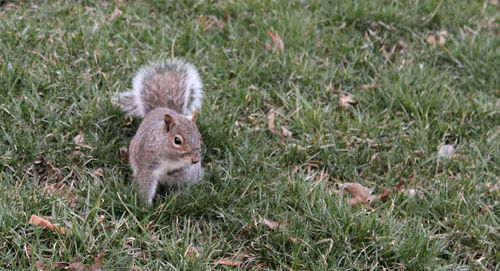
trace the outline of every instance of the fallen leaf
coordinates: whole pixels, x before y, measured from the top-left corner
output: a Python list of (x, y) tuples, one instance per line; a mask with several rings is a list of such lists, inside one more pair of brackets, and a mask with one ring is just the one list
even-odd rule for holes
[(446, 30), (442, 30), (437, 33), (439, 36), (447, 36), (448, 34), (448, 32)]
[(196, 247), (190, 246), (186, 251), (184, 257), (185, 258), (187, 263), (192, 263), (195, 259), (199, 257), (203, 249), (202, 247)]
[(452, 145), (444, 144), (440, 146), (438, 152), (438, 157), (449, 158), (453, 157), (455, 150), (453, 146)]
[(275, 131), (274, 120), (275, 116), (274, 115), (274, 111), (273, 111), (269, 114), (268, 119), (268, 128), (274, 135)]
[(80, 130), (78, 135), (73, 138), (75, 139), (73, 139), (76, 145), (80, 145), (84, 144), (84, 136), (82, 130), (81, 132)]
[(110, 20), (108, 21), (113, 21), (116, 17), (120, 16), (123, 12), (117, 7), (115, 7), (114, 11), (111, 13), (108, 19)]
[(284, 138), (288, 138), (287, 139), (292, 137), (292, 132), (285, 128), (286, 127), (281, 127), (281, 134)]
[(32, 251), (31, 247), (28, 243), (24, 243), (24, 251), (25, 255), (29, 262), (30, 258), (31, 260)]
[(96, 169), (98, 170), (93, 171), (92, 175), (95, 176), (99, 176), (99, 177), (103, 176), (103, 169), (101, 168)]
[(389, 197), (391, 190), (392, 189), (386, 189), (382, 191), (380, 196), (377, 198), (379, 199), (383, 202), (386, 202)]
[(85, 265), (83, 263), (79, 262), (76, 262), (72, 263), (66, 267), (67, 270), (74, 271), (84, 271), (85, 269)]
[(438, 44), (442, 46), (445, 44), (446, 40), (446, 39), (445, 37), (440, 35), (438, 39)]
[(396, 190), (404, 190), (404, 182), (403, 180), (399, 180), (401, 181), (395, 186)]
[(436, 39), (435, 35), (431, 34), (429, 34), (426, 39), (427, 43), (428, 43), (432, 45), (436, 45)]
[(201, 15), (199, 16), (198, 17), (198, 23), (203, 27), (202, 30), (204, 32), (211, 29), (216, 28), (220, 29), (221, 30), (225, 27), (227, 23), (227, 22), (224, 20), (229, 18), (225, 18), (221, 21), (217, 16), (213, 15)]
[(277, 229), (282, 230), (286, 229), (286, 223), (284, 222), (277, 222), (268, 220), (264, 218), (263, 220), (261, 217), (261, 222), (262, 222), (268, 227), (273, 230), (279, 228)]
[(120, 160), (125, 163), (128, 163), (129, 161), (129, 156), (127, 147), (121, 147), (119, 150)]
[(404, 194), (409, 196), (412, 197), (413, 197), (417, 194), (415, 189), (408, 189)]
[(370, 195), (373, 189), (371, 189), (362, 185), (358, 183), (345, 183), (343, 186), (345, 190), (347, 190), (352, 196), (350, 203), (352, 205), (358, 204), (358, 203), (362, 204), (366, 202), (370, 199)]
[(35, 261), (37, 262), (35, 263), (37, 268), (37, 271), (43, 271), (44, 269), (44, 267), (43, 262), (39, 261)]
[(255, 85), (251, 84), (249, 87), (249, 89), (257, 91), (259, 91), (259, 90)]
[(226, 6), (224, 13), (225, 13), (224, 22), (227, 23), (229, 22), (230, 18), (230, 14), (228, 9)]
[(266, 49), (271, 50), (275, 49), (279, 52), (283, 51), (284, 49), (284, 44), (281, 37), (277, 32), (272, 32), (274, 31), (270, 30), (269, 29), (268, 34), (271, 36), (274, 46), (271, 46), (266, 43)]
[(258, 264), (253, 268), (256, 269), (260, 269), (264, 267), (265, 266), (265, 262), (263, 262)]
[(97, 257), (95, 263), (86, 268), (86, 271), (99, 271), (103, 270), (101, 268), (102, 262), (104, 258), (104, 252), (100, 252)]
[(212, 264), (217, 265), (222, 265), (235, 266), (239, 266), (243, 264), (243, 262), (241, 261), (233, 261), (229, 258), (225, 258), (217, 262), (212, 263)]
[(340, 107), (346, 109), (356, 104), (356, 103), (353, 98), (349, 95), (342, 95), (339, 100), (339, 103)]
[(29, 222), (29, 224), (33, 225), (38, 226), (44, 227), (45, 229), (50, 230), (61, 233), (62, 234), (66, 234), (67, 232), (67, 230), (63, 227), (53, 224), (49, 221), (38, 216), (34, 214), (30, 217)]

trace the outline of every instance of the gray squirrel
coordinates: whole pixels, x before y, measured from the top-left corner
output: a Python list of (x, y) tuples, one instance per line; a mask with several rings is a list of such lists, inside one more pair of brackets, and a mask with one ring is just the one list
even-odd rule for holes
[(203, 96), (202, 84), (198, 73), (194, 66), (177, 59), (171, 59), (142, 66), (133, 79), (133, 89), (129, 92), (121, 93), (114, 99), (127, 114), (143, 119), (129, 146), (129, 161), (139, 189), (139, 195), (150, 208), (158, 186), (163, 185), (182, 187), (198, 183), (203, 176), (203, 169), (201, 165), (201, 137), (196, 125), (197, 109), (201, 108)]

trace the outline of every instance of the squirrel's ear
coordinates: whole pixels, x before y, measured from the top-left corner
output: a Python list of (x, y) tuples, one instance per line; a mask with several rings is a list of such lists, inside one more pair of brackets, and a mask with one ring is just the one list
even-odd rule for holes
[(175, 124), (174, 118), (169, 114), (165, 114), (164, 119), (166, 132), (169, 132)]
[(194, 109), (192, 117), (192, 121), (195, 122), (197, 117), (197, 111), (198, 110)]

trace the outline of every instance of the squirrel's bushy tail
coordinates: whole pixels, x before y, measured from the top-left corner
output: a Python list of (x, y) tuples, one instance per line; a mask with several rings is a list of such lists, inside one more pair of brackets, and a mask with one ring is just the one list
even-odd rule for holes
[(202, 84), (198, 73), (194, 66), (177, 59), (170, 59), (162, 62), (157, 62), (141, 67), (133, 79), (133, 89), (129, 92), (121, 93), (114, 99), (127, 114), (139, 117), (145, 117), (148, 112), (159, 107), (167, 107), (181, 114), (187, 115), (191, 115), (195, 109), (199, 109), (201, 107), (203, 95)]

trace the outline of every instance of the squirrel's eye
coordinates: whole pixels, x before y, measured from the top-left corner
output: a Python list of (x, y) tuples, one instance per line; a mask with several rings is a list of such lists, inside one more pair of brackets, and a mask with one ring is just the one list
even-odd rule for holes
[(174, 139), (174, 144), (179, 145), (183, 144), (182, 143), (181, 139), (179, 137), (175, 136)]

